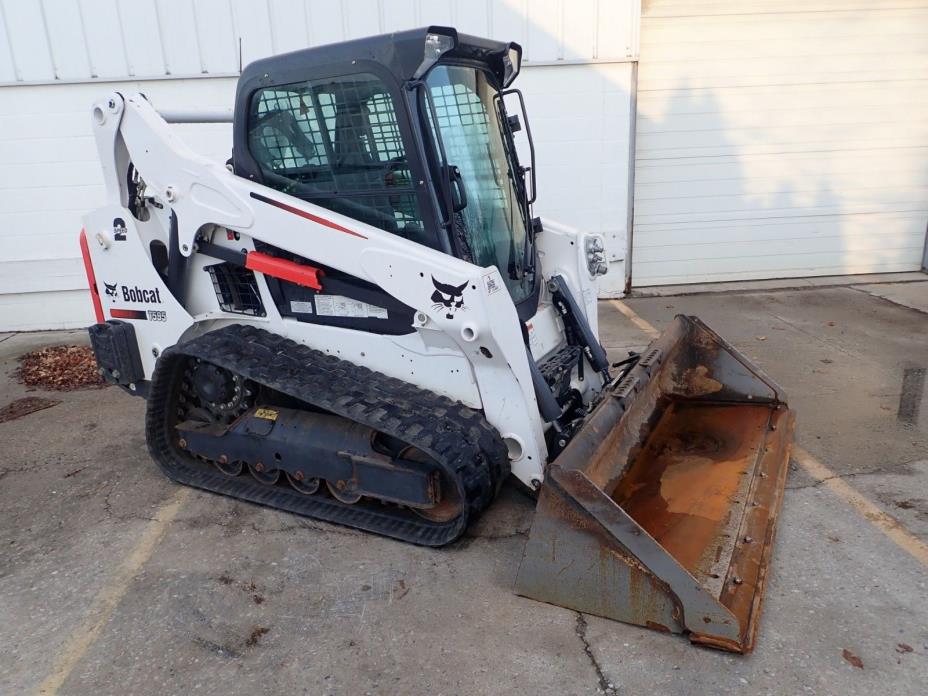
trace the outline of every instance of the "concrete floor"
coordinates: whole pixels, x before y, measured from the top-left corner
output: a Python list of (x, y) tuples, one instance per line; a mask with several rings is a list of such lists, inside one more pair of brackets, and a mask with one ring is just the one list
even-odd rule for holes
[[(41, 685), (64, 694), (333, 694), (594, 693), (610, 683), (618, 693), (917, 694), (928, 684), (928, 568), (887, 537), (876, 525), (794, 463), (790, 474), (756, 652), (745, 658), (693, 647), (685, 640), (514, 597), (510, 590), (534, 506), (510, 488), (459, 544), (443, 550), (426, 550), (175, 486), (158, 472), (148, 458), (142, 434), (143, 403), (114, 388), (55, 394), (62, 404), (0, 425), (0, 647), (0, 694), (35, 693)], [(928, 400), (913, 388), (912, 370), (928, 367), (928, 314), (910, 306), (928, 297), (928, 283), (906, 283), (904, 304), (896, 303), (898, 289), (876, 286), (651, 297), (625, 301), (640, 317), (660, 329), (677, 313), (697, 314), (782, 384), (798, 412), (797, 440), (804, 448), (922, 541), (928, 541)], [(42, 343), (83, 341), (82, 334), (0, 334), (0, 407), (27, 393), (10, 376), (17, 355)], [(647, 337), (606, 301), (601, 304), (601, 335), (614, 360), (647, 343)], [(862, 670), (842, 658), (843, 649), (861, 658)]]

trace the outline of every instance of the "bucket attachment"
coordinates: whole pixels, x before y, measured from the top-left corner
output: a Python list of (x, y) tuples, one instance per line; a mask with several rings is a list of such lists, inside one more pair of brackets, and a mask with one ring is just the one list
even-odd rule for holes
[(548, 470), (516, 582), (517, 594), (584, 612), (674, 633), (688, 632), (692, 642), (745, 654), (753, 648), (778, 516), (787, 474), (794, 419), (781, 389), (734, 348), (695, 317), (679, 316), (649, 347), (633, 370), (604, 397), (582, 428)]

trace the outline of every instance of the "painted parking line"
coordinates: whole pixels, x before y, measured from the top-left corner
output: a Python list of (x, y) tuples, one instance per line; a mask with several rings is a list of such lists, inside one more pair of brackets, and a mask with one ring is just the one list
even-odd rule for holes
[(52, 671), (39, 686), (36, 693), (47, 696), (56, 694), (83, 656), (99, 636), (128, 590), (133, 579), (149, 559), (191, 492), (191, 488), (181, 487), (157, 512), (130, 553), (122, 562), (110, 582), (97, 594), (90, 608), (85, 622), (68, 642), (58, 657)]
[[(797, 444), (793, 444), (791, 459), (801, 465), (812, 478), (819, 482), (853, 508), (856, 512), (886, 535), (892, 541), (924, 565), (928, 566), (928, 546), (906, 528), (896, 519), (885, 512), (823, 463)], [(638, 328), (654, 339), (660, 334), (655, 327), (637, 314), (627, 305), (619, 300), (610, 300), (611, 304)]]
[(928, 546), (913, 534), (896, 519), (882, 510), (799, 445), (794, 445), (792, 451), (792, 459), (801, 465), (809, 475), (840, 497), (902, 549), (914, 557), (924, 565), (928, 566)]
[(657, 338), (660, 332), (648, 322), (635, 313), (633, 310), (620, 300), (613, 299), (609, 301), (618, 311), (631, 321), (634, 325), (651, 338)]

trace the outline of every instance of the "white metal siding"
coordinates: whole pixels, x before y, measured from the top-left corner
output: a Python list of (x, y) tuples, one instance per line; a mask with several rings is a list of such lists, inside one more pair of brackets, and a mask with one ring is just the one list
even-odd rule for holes
[(122, 78), (237, 74), (242, 64), (273, 54), (360, 37), (432, 24), (452, 26), (462, 32), (521, 43), (527, 62), (614, 60), (636, 56), (639, 0), (351, 0), (0, 0), (0, 84)]
[(603, 234), (612, 263), (609, 274), (600, 280), (599, 292), (601, 297), (617, 297), (623, 293), (625, 276), (623, 262), (627, 246), (630, 138), (632, 63), (540, 67), (525, 69), (516, 84), (525, 93), (526, 104), (537, 152), (538, 195), (534, 213), (584, 230)]
[(901, 0), (885, 4), (852, 0), (713, 1), (653, 0), (643, 3), (639, 70), (632, 267), (635, 285), (916, 270), (920, 267), (928, 217), (928, 3)]
[[(462, 31), (523, 42), (536, 65), (528, 64), (517, 84), (525, 93), (537, 149), (539, 173), (539, 214), (607, 235), (613, 257), (623, 258), (626, 238), (631, 62), (598, 62), (624, 57), (637, 49), (637, 2), (547, 0), (528, 2), (421, 2), (410, 0), (303, 1), (163, 0), (159, 3), (115, 0), (66, 0), (29, 3), (0, 0), (0, 80), (17, 85), (0, 88), (0, 331), (85, 326), (93, 319), (77, 242), (81, 214), (103, 203), (102, 179), (90, 128), (89, 105), (108, 91), (144, 91), (160, 109), (228, 109), (233, 104), (240, 36), (245, 63), (262, 55), (369, 34), (430, 24), (452, 24)], [(175, 126), (191, 147), (220, 162), (230, 156), (231, 128), (227, 125)], [(622, 264), (618, 262), (607, 280), (606, 291), (614, 294), (621, 288)]]
[[(82, 214), (104, 203), (102, 175), (90, 126), (90, 104), (112, 90), (144, 91), (156, 105), (166, 109), (228, 109), (232, 103), (236, 80), (226, 78), (211, 80), (168, 80), (137, 83), (77, 84), (0, 88), (0, 330), (19, 330), (86, 326), (94, 321), (78, 244)], [(194, 150), (223, 163), (231, 154), (231, 126), (223, 124), (174, 126)]]

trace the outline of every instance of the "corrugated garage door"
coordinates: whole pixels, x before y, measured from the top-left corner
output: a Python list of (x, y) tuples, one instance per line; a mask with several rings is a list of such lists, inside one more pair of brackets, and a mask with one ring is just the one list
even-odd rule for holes
[(634, 286), (712, 281), (918, 270), (921, 264), (928, 217), (928, 3), (901, 0), (885, 3), (844, 0), (726, 0), (722, 1), (644, 0), (639, 75), (632, 269)]

